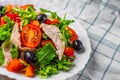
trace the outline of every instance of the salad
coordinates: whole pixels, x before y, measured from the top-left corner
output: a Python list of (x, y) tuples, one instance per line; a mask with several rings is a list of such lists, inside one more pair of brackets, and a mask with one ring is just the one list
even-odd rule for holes
[(82, 43), (79, 39), (78, 41), (78, 37), (77, 33), (68, 25), (74, 22), (74, 20), (67, 20), (66, 17), (66, 13), (63, 18), (59, 17), (56, 12), (53, 12), (42, 8), (38, 11), (35, 10), (34, 5), (30, 4), (22, 5), (22, 6), (7, 4), (9, 5), (4, 6), (0, 6), (0, 65), (1, 67), (5, 67), (6, 69), (7, 70), (11, 72), (24, 74), (27, 77), (34, 77), (35, 75), (39, 75), (40, 77), (45, 78), (59, 73), (59, 71), (68, 71), (74, 66), (75, 52), (81, 53), (85, 50)]

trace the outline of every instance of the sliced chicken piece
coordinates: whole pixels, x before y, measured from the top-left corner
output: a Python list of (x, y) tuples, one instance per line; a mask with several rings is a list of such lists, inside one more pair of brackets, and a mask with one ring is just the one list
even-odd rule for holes
[(56, 47), (57, 51), (56, 52), (58, 56), (59, 60), (63, 59), (62, 58), (62, 57), (64, 50), (65, 46), (65, 42), (64, 41), (61, 33), (58, 27), (53, 25), (48, 25), (43, 23), (42, 22), (41, 27), (43, 31), (54, 43)]
[(15, 45), (17, 48), (20, 47), (21, 47), (20, 35), (18, 25), (18, 23), (15, 23), (15, 24), (12, 31), (11, 37), (10, 40), (11, 38), (11, 43)]
[(13, 44), (17, 47), (21, 47), (20, 36), (18, 25), (16, 22), (14, 26), (13, 27), (13, 28), (10, 39), (6, 40), (2, 45), (2, 47), (1, 45), (4, 55), (4, 64), (1, 66), (6, 66), (6, 65), (12, 58), (10, 51), (12, 47), (12, 43)]
[(12, 45), (10, 42), (9, 38), (8, 40), (5, 41), (1, 46), (4, 56), (4, 64), (1, 66), (5, 67), (8, 62), (12, 59), (12, 57), (10, 53), (10, 52)]

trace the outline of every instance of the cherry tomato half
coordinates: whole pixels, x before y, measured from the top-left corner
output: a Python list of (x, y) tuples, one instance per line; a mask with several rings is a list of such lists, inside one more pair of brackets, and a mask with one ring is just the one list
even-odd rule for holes
[(33, 77), (34, 75), (34, 68), (30, 65), (28, 65), (25, 72), (25, 76), (29, 77)]
[(78, 36), (76, 32), (71, 28), (70, 27), (66, 27), (67, 31), (68, 30), (71, 35), (70, 40), (71, 45), (74, 40), (78, 40)]
[(50, 20), (48, 19), (44, 22), (47, 24), (58, 24), (59, 22), (59, 20), (57, 19)]
[(6, 20), (5, 22), (4, 17), (1, 17), (0, 20), (0, 25), (2, 25), (6, 24)]
[(19, 59), (15, 58), (16, 59), (12, 59), (8, 64), (7, 67), (6, 67), (8, 71), (13, 72), (19, 72), (26, 67), (22, 62), (21, 64), (21, 61)]
[(38, 46), (41, 40), (41, 35), (42, 37), (41, 32), (42, 31), (38, 28), (40, 27), (32, 24), (27, 24), (29, 25), (24, 26), (22, 30), (21, 37), (21, 39), (23, 46), (27, 47), (34, 48)]
[(69, 57), (75, 56), (74, 55), (74, 49), (70, 47), (65, 47), (64, 52), (65, 55)]
[(9, 13), (5, 15), (15, 22), (17, 22), (20, 27), (21, 18), (20, 20), (20, 17), (17, 15), (19, 14), (13, 13)]
[(13, 13), (10, 13), (6, 14), (7, 16), (8, 17), (15, 22), (20, 22), (21, 20), (19, 16), (17, 14)]

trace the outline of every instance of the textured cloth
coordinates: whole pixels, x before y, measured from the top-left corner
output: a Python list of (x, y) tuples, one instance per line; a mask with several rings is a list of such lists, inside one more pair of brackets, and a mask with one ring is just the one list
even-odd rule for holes
[[(41, 3), (36, 4), (38, 5), (44, 3), (43, 5), (50, 4), (59, 8), (66, 11), (66, 12), (71, 14), (84, 28), (88, 33), (89, 38), (90, 38), (92, 50), (90, 58), (84, 69), (74, 76), (68, 79), (69, 80), (120, 80), (120, 0), (39, 0), (37, 1), (41, 1)], [(34, 2), (38, 0), (35, 0), (26, 0), (27, 2), (32, 1)], [(11, 0), (8, 0), (8, 4), (9, 2)], [(23, 0), (19, 0), (20, 2)]]
[(48, 1), (53, 4), (52, 5), (64, 10), (69, 13), (81, 23), (88, 33), (89, 37), (91, 41), (91, 45), (92, 49), (91, 56), (88, 62), (83, 70), (81, 71), (76, 75), (68, 79), (69, 80), (120, 80), (120, 14), (119, 16), (120, 10), (120, 0), (52, 0)]

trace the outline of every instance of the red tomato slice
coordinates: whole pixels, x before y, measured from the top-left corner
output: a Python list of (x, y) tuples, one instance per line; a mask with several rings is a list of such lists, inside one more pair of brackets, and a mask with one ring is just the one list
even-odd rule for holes
[(34, 5), (32, 4), (28, 4), (26, 5), (20, 6), (21, 9), (25, 10), (29, 7), (27, 6), (32, 6), (34, 9)]
[(19, 16), (17, 14), (13, 13), (10, 13), (6, 14), (7, 16), (8, 17), (15, 22), (20, 22), (21, 20)]
[(33, 77), (34, 75), (34, 68), (30, 65), (28, 65), (25, 72), (25, 76), (29, 77)]
[(48, 18), (45, 23), (48, 24), (58, 24), (59, 22), (59, 20), (57, 19), (49, 20)]
[(65, 47), (64, 52), (65, 55), (69, 57), (75, 56), (74, 55), (74, 49), (70, 47)]
[(21, 37), (21, 39), (23, 46), (27, 47), (34, 48), (38, 46), (41, 40), (41, 36), (42, 36), (41, 32), (39, 28), (40, 27), (32, 24), (27, 24), (29, 25), (24, 26), (22, 30)]
[(8, 71), (13, 72), (19, 72), (26, 67), (23, 63), (21, 63), (19, 59), (15, 58), (16, 59), (12, 59), (9, 63), (6, 68), (7, 68)]
[(70, 41), (71, 45), (74, 40), (78, 40), (78, 36), (76, 32), (71, 28), (70, 27), (66, 27), (66, 28), (69, 32), (71, 35)]
[(1, 17), (0, 20), (0, 25), (2, 25), (6, 24), (6, 20), (5, 22), (4, 17)]
[(10, 13), (6, 14), (7, 16), (8, 17), (15, 22), (17, 22), (20, 27), (21, 18), (20, 20), (20, 18), (17, 14), (13, 13)]

